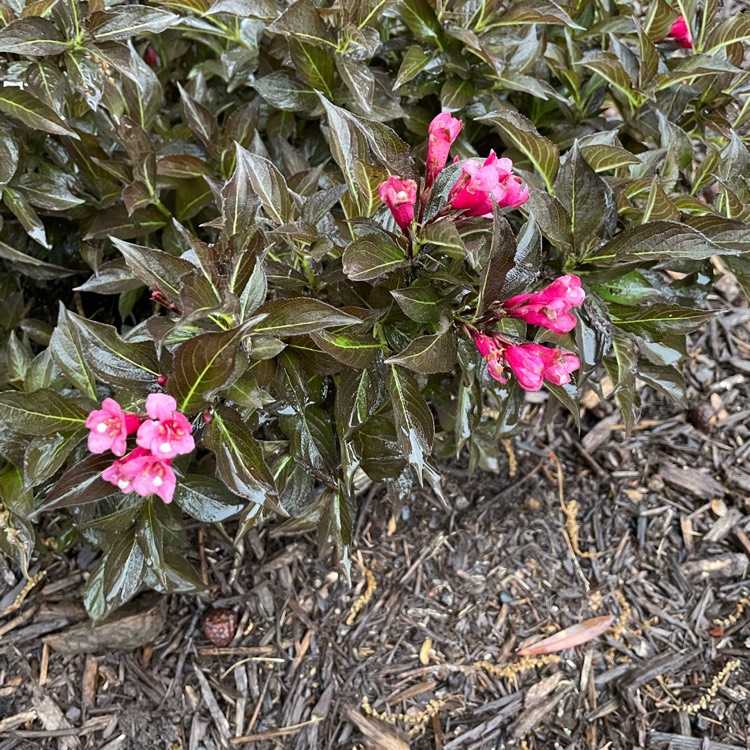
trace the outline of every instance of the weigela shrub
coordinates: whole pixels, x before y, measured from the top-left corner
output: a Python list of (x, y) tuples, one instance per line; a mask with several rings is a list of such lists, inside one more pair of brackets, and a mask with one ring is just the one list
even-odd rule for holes
[(270, 518), (288, 533), (317, 529), (320, 548), (348, 568), (357, 490), (367, 480), (383, 483), (395, 504), (408, 497), (414, 480), (441, 495), (440, 460), (465, 454), (471, 468), (496, 469), (499, 441), (527, 427), (526, 392), (543, 390), (578, 423), (581, 388), (610, 389), (628, 428), (639, 418), (639, 380), (681, 402), (685, 336), (712, 314), (704, 303), (716, 272), (730, 272), (750, 288), (748, 101), (744, 63), (750, 31), (747, 14), (721, 15), (714, 4), (680, 3), (681, 14), (662, 0), (638, 6), (588, 0), (569, 6), (550, 2), (379, 0), (339, 3), (227, 0), (118, 5), (61, 0), (56, 3), (2, 5), (0, 117), (0, 183), (2, 189), (0, 355), (0, 548), (27, 573), (36, 544), (35, 524), (44, 516), (63, 550), (82, 539), (103, 551), (86, 587), (86, 607), (97, 620), (147, 586), (163, 591), (196, 591), (203, 585), (184, 557), (188, 522), (221, 523), (239, 539), (255, 524)]

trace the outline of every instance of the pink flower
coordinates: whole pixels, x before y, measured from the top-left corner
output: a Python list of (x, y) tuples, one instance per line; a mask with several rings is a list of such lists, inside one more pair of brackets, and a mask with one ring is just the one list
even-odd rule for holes
[(103, 401), (101, 410), (93, 410), (86, 419), (85, 426), (90, 429), (88, 440), (88, 447), (91, 452), (99, 454), (111, 450), (116, 456), (123, 456), (127, 449), (126, 442), (127, 436), (137, 430), (141, 420), (136, 415), (123, 412), (121, 406), (110, 397)]
[(544, 378), (550, 382), (557, 385), (565, 385), (571, 381), (570, 373), (580, 368), (580, 361), (576, 354), (567, 350), (544, 348), (544, 352), (542, 356), (545, 365), (544, 370)]
[(427, 189), (431, 186), (437, 176), (445, 166), (451, 146), (456, 139), (463, 126), (463, 122), (455, 118), (448, 112), (443, 112), (435, 117), (430, 124), (428, 131), (428, 150), (426, 164), (426, 173), (425, 182)]
[(132, 491), (132, 469), (127, 468), (129, 463), (139, 458), (150, 455), (149, 451), (140, 447), (136, 447), (133, 451), (123, 458), (114, 462), (112, 465), (102, 472), (102, 478), (118, 487), (121, 491), (126, 492)]
[(102, 478), (117, 486), (123, 493), (134, 492), (144, 497), (156, 494), (166, 503), (171, 503), (176, 485), (176, 477), (171, 466), (171, 460), (160, 458), (139, 447), (126, 457), (116, 462), (102, 473)]
[(509, 316), (521, 319), (530, 324), (544, 327), (557, 333), (567, 333), (575, 328), (577, 320), (570, 312), (571, 308), (581, 305), (585, 298), (585, 293), (581, 287), (580, 278), (574, 275), (566, 275), (557, 279), (544, 289), (533, 293), (517, 295), (503, 302), (502, 307)]
[(470, 216), (479, 216), (492, 217), (493, 199), (501, 207), (519, 207), (529, 198), (529, 186), (523, 186), (520, 178), (512, 173), (513, 165), (511, 160), (506, 158), (498, 159), (493, 150), (481, 166), (477, 160), (467, 160), (462, 166), (462, 173), (450, 192), (448, 198), (451, 207), (464, 212)]
[(170, 459), (177, 455), (192, 452), (195, 448), (191, 425), (184, 415), (176, 410), (177, 406), (174, 398), (165, 394), (150, 394), (146, 401), (146, 412), (151, 419), (145, 420), (138, 429), (136, 441), (137, 445), (149, 450), (160, 459)]
[(382, 202), (387, 205), (400, 228), (406, 233), (414, 218), (414, 209), (417, 198), (417, 185), (415, 181), (395, 176), (391, 176), (379, 186), (379, 195)]
[(507, 377), (505, 376), (503, 358), (504, 346), (497, 338), (484, 335), (476, 331), (472, 331), (472, 336), (478, 351), (487, 363), (489, 375), (494, 379), (502, 383), (507, 383)]
[(690, 49), (693, 47), (692, 37), (685, 16), (680, 16), (673, 24), (667, 36), (675, 40), (680, 47)]
[(540, 391), (544, 379), (545, 361), (544, 356), (548, 348), (532, 343), (525, 343), (520, 345), (512, 345), (507, 347), (504, 353), (509, 367), (518, 380), (520, 386), (528, 391)]

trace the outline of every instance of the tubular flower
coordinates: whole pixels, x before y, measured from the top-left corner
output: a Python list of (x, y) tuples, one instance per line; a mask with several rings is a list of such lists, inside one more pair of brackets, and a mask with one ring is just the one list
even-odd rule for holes
[(427, 189), (431, 186), (437, 176), (445, 166), (451, 146), (456, 139), (463, 126), (463, 122), (455, 118), (448, 112), (443, 112), (435, 117), (430, 124), (428, 131), (428, 150), (427, 154), (425, 182)]
[(529, 198), (529, 186), (523, 186), (520, 178), (512, 173), (513, 167), (512, 161), (506, 158), (498, 159), (493, 149), (482, 165), (476, 160), (468, 160), (462, 164), (462, 173), (449, 193), (448, 200), (453, 209), (463, 211), (470, 216), (479, 216), (492, 217), (493, 200), (501, 207), (519, 207)]
[(154, 455), (142, 448), (136, 448), (133, 452), (123, 459), (116, 462), (102, 473), (102, 478), (117, 486), (123, 493), (134, 492), (144, 497), (156, 494), (167, 504), (172, 501), (176, 485), (176, 477), (172, 468), (170, 459), (164, 459)]
[(504, 352), (505, 358), (509, 367), (518, 380), (520, 386), (528, 391), (540, 391), (544, 380), (546, 347), (531, 343), (524, 344), (508, 346)]
[(93, 453), (100, 454), (110, 450), (117, 456), (123, 456), (127, 451), (126, 440), (128, 435), (136, 431), (141, 422), (138, 416), (124, 412), (121, 406), (111, 398), (106, 398), (102, 404), (103, 409), (91, 411), (86, 420), (85, 425), (90, 431), (88, 438), (88, 448)]
[(685, 16), (680, 16), (673, 24), (667, 36), (669, 38), (673, 39), (681, 48), (692, 49), (693, 45), (692, 37)]
[(504, 346), (498, 339), (473, 331), (472, 335), (476, 348), (487, 363), (489, 374), (496, 380), (502, 383), (507, 383), (507, 378), (504, 373), (504, 367), (503, 358)]
[(585, 298), (585, 293), (581, 287), (580, 278), (574, 275), (566, 275), (557, 279), (544, 289), (533, 293), (517, 295), (504, 301), (501, 305), (507, 315), (523, 320), (531, 325), (540, 326), (561, 334), (569, 332), (575, 328), (577, 321), (570, 311), (574, 307), (581, 305)]
[(112, 465), (102, 472), (102, 479), (116, 486), (125, 493), (133, 491), (132, 484), (133, 477), (132, 472), (132, 466), (129, 470), (128, 464), (139, 458), (150, 455), (149, 451), (140, 447), (136, 447), (133, 451), (123, 458), (114, 462)]
[(543, 347), (544, 351), (541, 355), (544, 361), (544, 378), (550, 382), (557, 385), (563, 385), (568, 384), (571, 380), (570, 374), (580, 368), (580, 361), (576, 354), (568, 350), (554, 349)]
[(138, 429), (136, 441), (138, 445), (149, 450), (160, 459), (170, 459), (178, 455), (192, 452), (195, 447), (194, 439), (191, 434), (192, 426), (183, 414), (175, 410), (177, 406), (174, 398), (165, 394), (151, 394), (147, 397), (146, 406), (147, 415), (152, 419), (145, 420)]
[(485, 335), (473, 330), (471, 334), (478, 351), (487, 363), (489, 375), (501, 383), (507, 383), (508, 379), (505, 370), (506, 365), (518, 381), (520, 386), (527, 391), (539, 391), (542, 387), (544, 380), (557, 385), (565, 385), (571, 381), (570, 374), (581, 366), (578, 357), (571, 351), (550, 348), (534, 343), (525, 343), (518, 345), (506, 344), (497, 337)]
[(391, 176), (379, 186), (379, 195), (381, 200), (390, 210), (397, 224), (406, 233), (414, 219), (417, 196), (417, 186), (415, 180), (405, 179), (395, 176)]

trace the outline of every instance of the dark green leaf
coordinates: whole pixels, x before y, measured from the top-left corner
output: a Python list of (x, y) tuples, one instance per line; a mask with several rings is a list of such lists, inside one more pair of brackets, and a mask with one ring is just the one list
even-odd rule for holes
[(202, 475), (188, 475), (176, 485), (174, 501), (190, 516), (204, 523), (216, 523), (224, 521), (236, 515), (242, 511), (246, 504), (226, 489), (224, 485), (216, 480)]
[(311, 298), (302, 297), (294, 299), (282, 300), (273, 300), (266, 303), (257, 310), (257, 314), (267, 316), (253, 328), (252, 333), (278, 337), (286, 337), (307, 334), (329, 328), (358, 324), (362, 322), (359, 318), (338, 310), (330, 305)]
[(360, 369), (367, 367), (382, 348), (376, 340), (365, 334), (357, 334), (349, 332), (336, 333), (329, 331), (312, 332), (311, 337), (320, 349), (349, 367)]
[(97, 401), (96, 382), (84, 356), (84, 349), (78, 329), (70, 323), (67, 311), (60, 302), (58, 321), (51, 338), (48, 351), (71, 383), (77, 387), (83, 395)]
[(315, 110), (319, 105), (319, 101), (315, 92), (307, 85), (301, 82), (295, 77), (283, 71), (276, 71), (253, 81), (252, 86), (269, 104), (283, 111), (296, 112), (309, 112)]
[(562, 164), (555, 183), (555, 193), (570, 218), (570, 229), (573, 239), (574, 249), (582, 255), (594, 244), (613, 231), (616, 225), (617, 213), (613, 193), (605, 181), (596, 174), (583, 157), (576, 142)]
[(432, 374), (440, 372), (451, 372), (456, 362), (456, 334), (453, 328), (441, 334), (418, 337), (409, 343), (407, 347), (397, 355), (386, 360), (386, 364), (398, 365), (422, 374)]
[(558, 169), (560, 157), (558, 147), (550, 140), (540, 135), (532, 122), (518, 112), (509, 109), (495, 111), (481, 117), (480, 121), (486, 121), (496, 126), (507, 141), (525, 154), (543, 178), (550, 193)]
[(676, 334), (683, 335), (696, 329), (704, 322), (716, 313), (710, 311), (700, 310), (665, 304), (651, 304), (644, 307), (633, 307), (621, 305), (610, 305), (609, 311), (616, 326), (620, 329), (658, 341), (660, 337), (666, 334)]
[(687, 259), (700, 260), (708, 258), (713, 255), (736, 254), (735, 252), (719, 247), (702, 234), (686, 224), (664, 221), (657, 221), (641, 225), (624, 231), (585, 259), (587, 263), (627, 263), (635, 260), (642, 261), (665, 261), (659, 265), (667, 266), (670, 260), (679, 259)]
[(274, 479), (264, 461), (262, 449), (238, 413), (225, 407), (220, 407), (215, 411), (213, 420), (204, 430), (204, 441), (207, 447), (215, 453), (218, 476), (228, 489), (235, 494), (261, 506), (272, 502), (275, 497)]
[(604, 360), (605, 366), (614, 386), (613, 394), (621, 411), (621, 417), (627, 431), (630, 431), (640, 416), (640, 400), (636, 388), (636, 380), (638, 364), (638, 354), (633, 339), (623, 332), (615, 332), (612, 339), (613, 354)]
[(88, 413), (78, 403), (51, 390), (43, 389), (30, 394), (11, 391), (0, 392), (0, 421), (14, 430), (25, 434), (50, 435), (56, 432), (66, 432), (82, 428)]
[(280, 417), (280, 425), (289, 439), (290, 452), (296, 459), (311, 469), (324, 471), (330, 476), (334, 476), (338, 462), (338, 453), (330, 417), (320, 408), (313, 406), (309, 406), (291, 415)]
[(542, 234), (557, 248), (566, 253), (572, 251), (571, 218), (562, 203), (555, 197), (546, 192), (535, 188), (530, 188), (530, 195), (525, 207), (533, 216)]
[(101, 473), (110, 466), (116, 458), (110, 453), (104, 454), (90, 454), (63, 474), (46, 495), (39, 510), (50, 510), (55, 508), (77, 506), (101, 500), (118, 492), (117, 488), (101, 478)]
[(29, 93), (19, 88), (8, 86), (0, 88), (0, 110), (20, 121), (33, 130), (39, 130), (58, 135), (65, 135), (77, 138), (77, 134), (67, 126), (59, 116), (51, 108)]
[(113, 547), (104, 556), (88, 580), (84, 594), (84, 604), (89, 615), (95, 622), (102, 619), (134, 597), (144, 583), (147, 569), (145, 558), (136, 539), (134, 526), (119, 535)]
[(55, 474), (81, 440), (84, 434), (83, 430), (64, 434), (58, 433), (34, 438), (27, 447), (24, 458), (24, 483), (26, 487), (30, 488), (45, 481)]
[(127, 40), (136, 35), (148, 32), (159, 34), (180, 20), (178, 15), (165, 11), (142, 5), (129, 5), (116, 7), (108, 11), (101, 11), (93, 13), (91, 19), (91, 29), (97, 42)]
[[(284, 224), (293, 220), (294, 214), (294, 205), (289, 193), (289, 189), (283, 176), (271, 161), (248, 151), (237, 145), (237, 157), (238, 165), (242, 162), (243, 175), (248, 179), (253, 190), (260, 200), (266, 214), (278, 224)], [(236, 216), (238, 211), (233, 211), (232, 216)]]
[(68, 311), (66, 317), (71, 327), (76, 331), (83, 348), (90, 355), (87, 359), (87, 364), (97, 377), (109, 384), (128, 388), (153, 384), (160, 374), (160, 368), (153, 341), (125, 342), (114, 327), (88, 320)]
[[(330, 51), (314, 44), (310, 44), (293, 38), (289, 42), (289, 48), (293, 65), (299, 76), (314, 90), (322, 91), (328, 98), (333, 98), (333, 85), (334, 63)], [(336, 55), (337, 64), (340, 58)]]
[(344, 272), (352, 281), (370, 281), (405, 265), (406, 259), (402, 249), (381, 235), (369, 234), (349, 244), (346, 249), (343, 256)]
[(142, 280), (150, 289), (161, 291), (170, 302), (180, 302), (179, 280), (183, 276), (196, 268), (192, 263), (159, 250), (138, 245), (118, 239), (112, 237), (112, 242), (123, 255), (126, 262), (136, 276)]
[(39, 56), (43, 57), (57, 55), (64, 51), (68, 45), (55, 25), (43, 18), (37, 17), (15, 19), (0, 31), (0, 52), (31, 56)]
[(417, 474), (418, 481), (422, 482), (425, 462), (430, 453), (434, 436), (434, 424), (431, 412), (412, 376), (396, 365), (391, 365), (388, 380), (388, 388), (390, 393), (398, 442), (404, 455)]
[(422, 286), (404, 289), (394, 290), (390, 292), (398, 305), (406, 316), (415, 322), (433, 324), (439, 322), (442, 307), (438, 293), (433, 286)]
[(330, 31), (321, 18), (320, 11), (311, 0), (297, 0), (278, 18), (268, 28), (269, 32), (291, 37), (327, 48), (335, 47)]
[(174, 354), (173, 374), (169, 379), (169, 391), (177, 401), (179, 410), (185, 413), (194, 413), (203, 407), (231, 378), (235, 370), (235, 358), (241, 338), (248, 332), (245, 326), (224, 331), (205, 333), (194, 337), (180, 344)]

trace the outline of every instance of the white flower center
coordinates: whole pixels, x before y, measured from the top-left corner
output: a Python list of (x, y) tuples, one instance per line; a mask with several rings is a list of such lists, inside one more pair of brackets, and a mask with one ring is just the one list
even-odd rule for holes
[(407, 192), (403, 190), (401, 191), (397, 192), (396, 197), (399, 202), (404, 202), (408, 201), (409, 197)]
[(153, 486), (158, 487), (159, 487), (163, 484), (163, 480), (160, 476), (155, 476), (152, 482)]
[(97, 432), (102, 433), (106, 432), (108, 426), (104, 423), (102, 422), (97, 425), (96, 430)]
[(130, 483), (130, 481), (125, 479), (121, 479), (119, 480), (118, 481), (118, 486), (121, 490), (125, 490), (129, 487)]
[(171, 444), (168, 442), (164, 442), (166, 443), (162, 443), (160, 447), (160, 451), (164, 453), (171, 452), (172, 448)]

